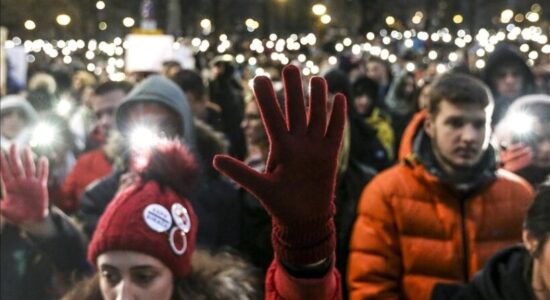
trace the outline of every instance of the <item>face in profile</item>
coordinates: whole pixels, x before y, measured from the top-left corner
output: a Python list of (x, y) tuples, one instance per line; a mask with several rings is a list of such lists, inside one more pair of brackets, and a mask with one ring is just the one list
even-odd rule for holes
[(437, 159), (446, 171), (462, 171), (469, 170), (477, 165), (488, 146), (490, 133), (490, 124), (486, 110), (475, 104), (470, 104), (457, 106), (443, 99), (439, 104), (439, 109), (435, 115), (429, 115), (425, 123), (425, 128), (427, 133), (431, 139), (433, 149)]
[(164, 265), (161, 261), (152, 256), (132, 251), (110, 251), (99, 255), (97, 262), (101, 294), (105, 300), (115, 300), (124, 299), (139, 300), (143, 299), (170, 300), (174, 290), (174, 278), (171, 270)]
[(241, 124), (241, 128), (243, 129), (248, 146), (255, 146), (260, 145), (267, 144), (267, 138), (262, 122), (259, 110), (255, 101), (249, 101), (245, 108), (245, 112), (243, 120)]

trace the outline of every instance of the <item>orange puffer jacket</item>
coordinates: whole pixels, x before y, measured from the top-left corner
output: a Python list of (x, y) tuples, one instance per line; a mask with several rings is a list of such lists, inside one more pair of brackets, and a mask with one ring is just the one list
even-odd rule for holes
[(436, 282), (467, 282), (496, 251), (506, 246), (520, 241), (523, 219), (527, 208), (534, 194), (529, 184), (514, 174), (503, 170), (496, 171), (495, 178), (477, 189), (472, 195), (464, 197), (450, 186), (442, 183), (440, 179), (429, 173), (413, 154), (413, 141), (425, 118), (425, 113), (419, 113), (413, 120), (405, 132), (400, 153), (401, 163), (376, 176), (362, 193), (351, 241), (348, 280), (351, 299), (430, 299), (432, 289)]

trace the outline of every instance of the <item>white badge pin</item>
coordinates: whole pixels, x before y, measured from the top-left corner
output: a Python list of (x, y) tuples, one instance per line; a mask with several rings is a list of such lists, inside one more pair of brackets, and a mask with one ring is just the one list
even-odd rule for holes
[(157, 232), (164, 232), (169, 230), (172, 226), (172, 219), (170, 213), (166, 208), (159, 204), (149, 204), (144, 210), (143, 214), (144, 220), (148, 227)]
[(191, 222), (188, 211), (187, 210), (183, 205), (179, 203), (176, 203), (172, 205), (171, 209), (172, 217), (177, 227), (178, 227), (186, 233), (190, 231), (191, 226)]
[(175, 254), (180, 255), (184, 254), (187, 248), (187, 238), (185, 232), (178, 228), (179, 227), (175, 227), (171, 229), (169, 237), (169, 242), (172, 249), (175, 253)]

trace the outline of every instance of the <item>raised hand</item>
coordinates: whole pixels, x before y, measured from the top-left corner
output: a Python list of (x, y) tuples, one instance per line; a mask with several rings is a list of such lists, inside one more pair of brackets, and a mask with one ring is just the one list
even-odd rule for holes
[(522, 144), (511, 144), (508, 148), (501, 150), (500, 154), (500, 158), (503, 168), (509, 171), (514, 172), (518, 171), (528, 166), (532, 163), (533, 153), (530, 147)]
[(2, 152), (1, 157), (1, 176), (3, 191), (3, 198), (0, 202), (0, 214), (9, 221), (18, 225), (26, 225), (40, 222), (46, 219), (49, 213), (48, 206), (48, 192), (47, 188), (48, 168), (48, 162), (46, 158), (41, 158), (39, 162), (38, 171), (36, 168), (31, 150), (27, 147), (24, 151), (21, 158), (15, 145), (12, 145), (9, 150), (9, 154)]
[(259, 173), (236, 159), (226, 156), (215, 156), (214, 167), (241, 185), (261, 202), (273, 219), (273, 231), (272, 236), (275, 253), (285, 262), (296, 265), (304, 265), (314, 263), (330, 256), (335, 248), (334, 222), (332, 218), (335, 212), (334, 199), (338, 153), (342, 138), (346, 113), (345, 97), (339, 94), (335, 96), (331, 117), (327, 127), (327, 88), (324, 79), (317, 77), (311, 79), (309, 108), (307, 116), (302, 87), (300, 70), (294, 66), (287, 66), (283, 71), (285, 94), (286, 120), (279, 107), (270, 78), (261, 76), (254, 79), (254, 91), (262, 118), (270, 143), (270, 148), (265, 173)]

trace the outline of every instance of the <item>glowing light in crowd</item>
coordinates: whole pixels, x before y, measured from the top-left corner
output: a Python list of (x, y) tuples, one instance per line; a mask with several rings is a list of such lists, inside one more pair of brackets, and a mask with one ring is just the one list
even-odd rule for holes
[(422, 21), (423, 17), (423, 13), (421, 11), (417, 11), (413, 17), (412, 16), (412, 20), (411, 20), (413, 24), (420, 24)]
[(509, 128), (515, 133), (519, 135), (525, 135), (531, 132), (535, 121), (533, 117), (527, 113), (523, 112), (515, 112), (506, 117), (505, 121)]
[(59, 115), (64, 116), (68, 116), (72, 109), (72, 105), (70, 100), (67, 99), (62, 97), (56, 106), (56, 111)]
[(320, 19), (321, 23), (325, 24), (329, 24), (330, 23), (332, 19), (330, 15), (326, 14), (322, 16), (321, 17)]
[(510, 22), (510, 21), (514, 15), (514, 13), (511, 9), (507, 9), (503, 11), (502, 10), (500, 18), (502, 23), (506, 23)]
[(125, 17), (122, 21), (122, 22), (124, 26), (129, 28), (134, 26), (135, 24), (135, 20), (133, 18), (129, 17)]
[(237, 56), (236, 54), (235, 60), (238, 64), (242, 64), (245, 60), (245, 59), (244, 55), (240, 54), (238, 54)]
[(312, 11), (314, 15), (319, 16), (326, 14), (327, 8), (324, 4), (316, 4), (312, 6)]
[(35, 127), (30, 140), (30, 145), (33, 147), (39, 147), (50, 146), (55, 141), (55, 137), (58, 135), (58, 131), (56, 127), (46, 122), (39, 122)]
[(334, 56), (330, 56), (328, 59), (328, 63), (331, 65), (335, 65), (337, 62), (337, 58)]
[(102, 30), (103, 31), (107, 29), (108, 25), (107, 23), (102, 21), (102, 23), (101, 21), (98, 25), (99, 30)]
[(481, 69), (485, 67), (485, 61), (481, 59), (478, 59), (475, 63), (476, 68)]
[(34, 30), (36, 27), (36, 25), (34, 21), (30, 20), (26, 20), (24, 24), (25, 29), (30, 30)]
[(152, 130), (144, 125), (139, 125), (132, 129), (130, 133), (130, 144), (133, 150), (140, 151), (146, 150), (151, 148), (161, 142), (161, 138)]
[(63, 62), (66, 64), (70, 64), (72, 61), (72, 60), (71, 56), (64, 56), (63, 58)]
[(526, 15), (526, 19), (531, 22), (538, 22), (540, 17), (538, 13), (534, 12), (528, 12)]
[(66, 26), (70, 24), (71, 20), (71, 17), (69, 15), (65, 14), (60, 14), (56, 17), (56, 21), (59, 25), (64, 26)]
[(366, 38), (369, 40), (373, 40), (375, 38), (375, 34), (372, 32), (370, 32), (366, 34)]
[(433, 60), (437, 59), (438, 55), (436, 51), (435, 50), (431, 50), (430, 52), (429, 50), (428, 57), (432, 60)]
[(104, 1), (97, 1), (96, 4), (96, 8), (99, 10), (103, 10), (105, 7), (106, 6)]
[(254, 30), (258, 29), (260, 25), (259, 22), (251, 18), (249, 18), (245, 20), (245, 24), (249, 32), (253, 32)]
[(461, 24), (463, 21), (463, 16), (460, 14), (455, 14), (453, 17), (453, 22), (456, 24)]
[(411, 62), (408, 62), (406, 65), (406, 70), (410, 72), (414, 72), (416, 68), (415, 64)]
[(386, 24), (389, 26), (391, 26), (395, 24), (395, 18), (392, 16), (387, 16), (385, 20)]

